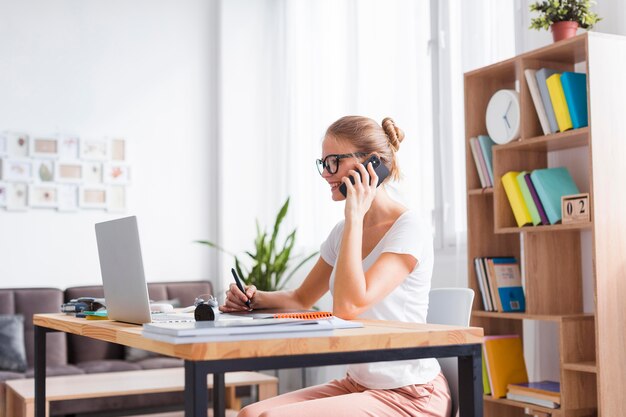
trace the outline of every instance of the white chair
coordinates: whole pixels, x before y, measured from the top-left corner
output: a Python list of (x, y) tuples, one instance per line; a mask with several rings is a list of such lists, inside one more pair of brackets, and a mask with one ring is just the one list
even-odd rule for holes
[[(461, 326), (469, 326), (471, 312), (474, 295), (474, 290), (467, 288), (437, 288), (431, 290), (429, 294), (429, 306), (427, 318), (427, 323)], [(448, 382), (450, 389), (452, 402), (451, 417), (459, 417), (458, 404), (458, 375), (457, 358), (440, 358), (439, 361), (442, 371)]]

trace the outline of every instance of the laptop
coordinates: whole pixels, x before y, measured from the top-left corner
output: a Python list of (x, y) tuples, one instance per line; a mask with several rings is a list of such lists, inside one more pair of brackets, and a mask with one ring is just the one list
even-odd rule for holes
[(136, 215), (124, 218), (98, 223), (95, 226), (96, 235), (103, 286), (108, 318), (114, 320), (130, 323), (139, 324), (155, 322), (172, 322), (195, 321), (192, 316), (181, 314), (151, 314), (148, 291), (145, 279)]

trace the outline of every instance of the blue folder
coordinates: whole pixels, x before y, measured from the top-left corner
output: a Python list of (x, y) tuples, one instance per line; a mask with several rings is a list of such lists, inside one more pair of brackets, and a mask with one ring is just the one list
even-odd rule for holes
[(561, 82), (574, 129), (588, 126), (587, 97), (587, 91), (586, 74), (582, 73), (564, 72), (561, 76)]

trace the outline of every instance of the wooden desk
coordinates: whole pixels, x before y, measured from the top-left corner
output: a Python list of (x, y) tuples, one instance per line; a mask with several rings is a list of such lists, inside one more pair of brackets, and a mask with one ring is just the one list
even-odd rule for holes
[(45, 417), (45, 411), (46, 333), (50, 331), (61, 331), (185, 359), (185, 417), (206, 416), (208, 403), (207, 374), (213, 373), (213, 404), (214, 416), (223, 417), (225, 412), (224, 393), (224, 372), (272, 369), (414, 359), (434, 357), (458, 357), (459, 383), (459, 407), (462, 416), (482, 417), (482, 386), (481, 347), (483, 332), (481, 328), (366, 320), (358, 320), (364, 324), (364, 328), (335, 330), (331, 336), (257, 340), (229, 342), (197, 343), (176, 345), (144, 338), (141, 334), (141, 326), (107, 320), (93, 321), (77, 318), (63, 314), (34, 314), (33, 319), (35, 327), (35, 417)]

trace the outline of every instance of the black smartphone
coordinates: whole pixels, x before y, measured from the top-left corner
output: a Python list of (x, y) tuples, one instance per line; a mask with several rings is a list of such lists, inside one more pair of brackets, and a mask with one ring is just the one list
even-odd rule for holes
[[(371, 162), (374, 169), (378, 177), (377, 187), (386, 179), (389, 174), (389, 170), (380, 160), (376, 155), (372, 155), (364, 164), (367, 170), (367, 165)], [(339, 188), (339, 191), (345, 196), (347, 196), (347, 188), (345, 183), (342, 183)], [(355, 184), (355, 180), (351, 174), (349, 177), (352, 184)]]

